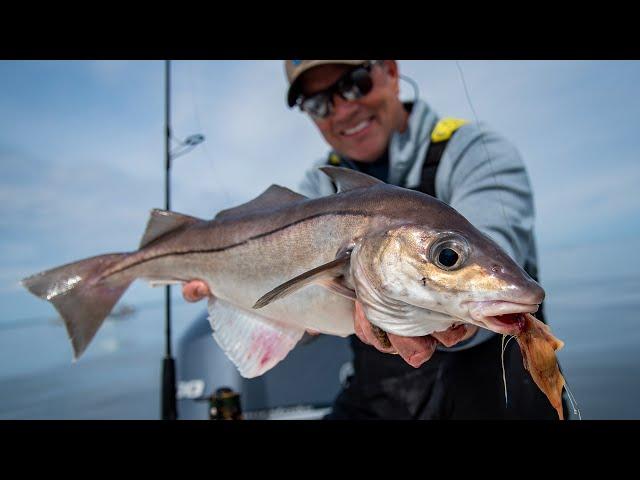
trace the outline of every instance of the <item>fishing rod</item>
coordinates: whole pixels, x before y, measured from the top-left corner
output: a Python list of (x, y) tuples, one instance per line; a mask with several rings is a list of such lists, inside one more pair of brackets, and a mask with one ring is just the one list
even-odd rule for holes
[[(175, 370), (175, 361), (172, 356), (171, 345), (171, 285), (165, 285), (165, 356), (162, 363), (161, 415), (163, 420), (177, 420), (177, 414), (176, 385)], [(170, 210), (170, 178), (171, 158), (170, 145), (171, 137), (170, 114), (170, 60), (165, 60), (165, 210)]]
[[(189, 152), (205, 140), (204, 135), (200, 134), (189, 135), (183, 142), (172, 136), (171, 121), (171, 60), (165, 60), (165, 190), (165, 210), (169, 211), (171, 207), (170, 199), (171, 195), (171, 182), (170, 177), (172, 160)], [(171, 298), (171, 285), (165, 285), (165, 354), (162, 364), (161, 413), (163, 420), (174, 420), (178, 419), (177, 404), (177, 395), (175, 365), (175, 360), (172, 355), (171, 326), (171, 315), (172, 311)], [(178, 147), (171, 151), (171, 139), (178, 143)]]

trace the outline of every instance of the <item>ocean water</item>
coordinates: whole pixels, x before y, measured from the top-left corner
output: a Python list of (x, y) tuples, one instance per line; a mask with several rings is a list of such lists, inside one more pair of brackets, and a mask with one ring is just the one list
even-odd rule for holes
[[(0, 333), (0, 419), (157, 419), (160, 415), (159, 395), (160, 391), (161, 361), (164, 352), (162, 303), (154, 307), (143, 310), (126, 320), (107, 321), (84, 356), (75, 364), (71, 362), (71, 350), (63, 327), (53, 322), (1, 328)], [(583, 419), (640, 419), (640, 413), (640, 293), (640, 278), (629, 276), (607, 281), (576, 280), (547, 287), (546, 314), (554, 334), (566, 343), (558, 355), (566, 379), (578, 403)], [(174, 338), (178, 339), (202, 310), (202, 306), (186, 305), (178, 299), (174, 309)], [(280, 388), (297, 389), (296, 380), (291, 383)]]

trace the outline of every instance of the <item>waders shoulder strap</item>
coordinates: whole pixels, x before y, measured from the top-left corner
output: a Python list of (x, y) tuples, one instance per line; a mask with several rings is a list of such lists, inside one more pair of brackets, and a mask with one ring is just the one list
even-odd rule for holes
[(431, 134), (431, 140), (426, 155), (422, 171), (421, 182), (417, 190), (435, 197), (435, 179), (438, 166), (448, 142), (453, 135), (460, 127), (469, 122), (465, 120), (452, 118), (443, 118), (437, 122)]

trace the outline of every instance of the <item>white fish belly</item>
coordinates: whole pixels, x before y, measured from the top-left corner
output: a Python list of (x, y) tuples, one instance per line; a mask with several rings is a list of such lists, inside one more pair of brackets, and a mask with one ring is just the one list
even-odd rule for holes
[(273, 320), (291, 324), (298, 325), (324, 333), (342, 336), (346, 336), (354, 333), (353, 320), (354, 302), (330, 291), (323, 287), (314, 285), (310, 285), (284, 298), (255, 311)]
[(291, 325), (315, 330), (322, 333), (343, 336), (353, 334), (353, 318), (354, 302), (317, 285), (309, 285), (283, 298), (279, 299), (260, 309), (254, 310), (252, 308), (256, 301), (273, 287), (260, 288), (255, 286), (246, 286), (242, 289), (229, 289), (229, 283), (224, 287), (211, 282), (218, 297), (223, 299), (232, 304), (245, 309), (271, 320)]

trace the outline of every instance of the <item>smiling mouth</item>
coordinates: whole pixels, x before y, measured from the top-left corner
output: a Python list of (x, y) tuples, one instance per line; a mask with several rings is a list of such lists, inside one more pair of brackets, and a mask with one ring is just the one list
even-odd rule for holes
[(353, 127), (348, 129), (343, 130), (339, 131), (342, 136), (352, 136), (357, 134), (366, 129), (372, 122), (374, 117), (370, 117), (370, 118), (363, 120)]
[(487, 302), (469, 302), (469, 313), (472, 319), (477, 322), (483, 327), (500, 334), (517, 335), (521, 333), (525, 326), (525, 321), (524, 314), (529, 313), (535, 313), (540, 306), (536, 304), (522, 304), (503, 301), (489, 301)]

